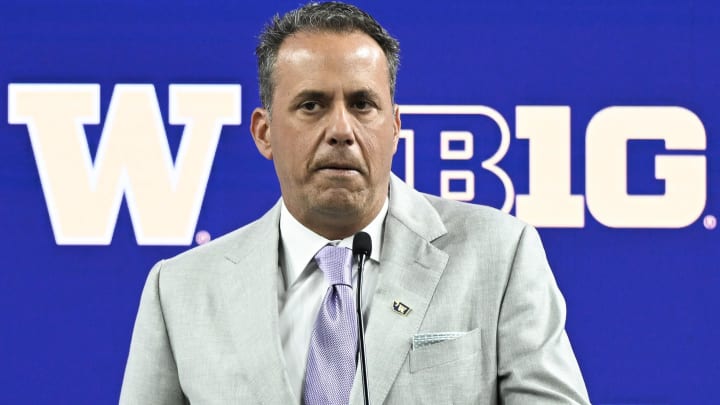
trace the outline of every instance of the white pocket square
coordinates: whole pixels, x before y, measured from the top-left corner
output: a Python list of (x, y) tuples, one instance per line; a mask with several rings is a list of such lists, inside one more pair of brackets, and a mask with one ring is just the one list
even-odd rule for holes
[(469, 332), (455, 332), (452, 331), (448, 332), (422, 333), (413, 335), (412, 344), (412, 350), (416, 350), (420, 348), (444, 341), (456, 339), (468, 333)]

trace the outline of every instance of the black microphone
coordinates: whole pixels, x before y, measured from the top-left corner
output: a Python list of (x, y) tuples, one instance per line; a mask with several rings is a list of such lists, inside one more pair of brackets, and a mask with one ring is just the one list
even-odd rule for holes
[(358, 329), (358, 350), (360, 361), (363, 390), (364, 404), (369, 405), (369, 401), (366, 366), (365, 355), (364, 332), (364, 325), (361, 307), (362, 275), (366, 259), (370, 256), (372, 249), (372, 244), (370, 236), (365, 232), (359, 232), (354, 236), (353, 243), (353, 254), (356, 258), (358, 265), (356, 299), (356, 305)]

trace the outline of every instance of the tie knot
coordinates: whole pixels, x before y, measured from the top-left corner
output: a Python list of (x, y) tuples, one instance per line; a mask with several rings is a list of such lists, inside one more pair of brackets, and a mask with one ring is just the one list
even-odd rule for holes
[(319, 268), (324, 274), (327, 281), (331, 285), (344, 284), (342, 285), (352, 286), (351, 280), (352, 258), (352, 251), (346, 248), (329, 245), (325, 245), (315, 256), (315, 260)]

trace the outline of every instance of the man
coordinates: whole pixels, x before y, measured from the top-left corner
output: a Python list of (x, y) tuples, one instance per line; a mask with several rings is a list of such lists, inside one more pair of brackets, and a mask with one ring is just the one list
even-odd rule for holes
[[(325, 315), (348, 321), (354, 304), (338, 297), (334, 307), (325, 307), (328, 299), (356, 282), (357, 274), (350, 276), (350, 260), (344, 260), (346, 281), (331, 282), (321, 251), (346, 252), (355, 233), (363, 230), (371, 236), (373, 248), (363, 276), (362, 317), (366, 321), (367, 371), (370, 404), (461, 403), (496, 404), (589, 404), (581, 375), (564, 329), (565, 309), (535, 229), (493, 209), (450, 201), (416, 192), (389, 173), (401, 126), (399, 111), (393, 100), (398, 60), (398, 44), (373, 18), (352, 6), (339, 3), (309, 4), (274, 20), (266, 28), (257, 48), (262, 105), (252, 113), (251, 132), (260, 153), (274, 162), (283, 198), (262, 218), (222, 238), (156, 265), (151, 271), (141, 300), (120, 400), (123, 404), (362, 403), (362, 387), (355, 363), (356, 331), (351, 321), (338, 328), (343, 337), (325, 335)], [(349, 342), (351, 353), (339, 349)]]

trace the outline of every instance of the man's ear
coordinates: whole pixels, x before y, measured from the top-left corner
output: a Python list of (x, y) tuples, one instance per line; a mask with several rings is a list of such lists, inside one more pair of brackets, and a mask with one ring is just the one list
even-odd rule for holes
[(257, 108), (252, 112), (250, 129), (253, 139), (258, 150), (266, 159), (272, 160), (273, 156), (272, 157), (271, 135), (269, 125), (269, 112), (263, 108)]
[(396, 152), (400, 134), (401, 128), (401, 121), (399, 107), (396, 103), (394, 106), (394, 114), (393, 121), (394, 119), (393, 128), (394, 132), (393, 137), (393, 154)]

